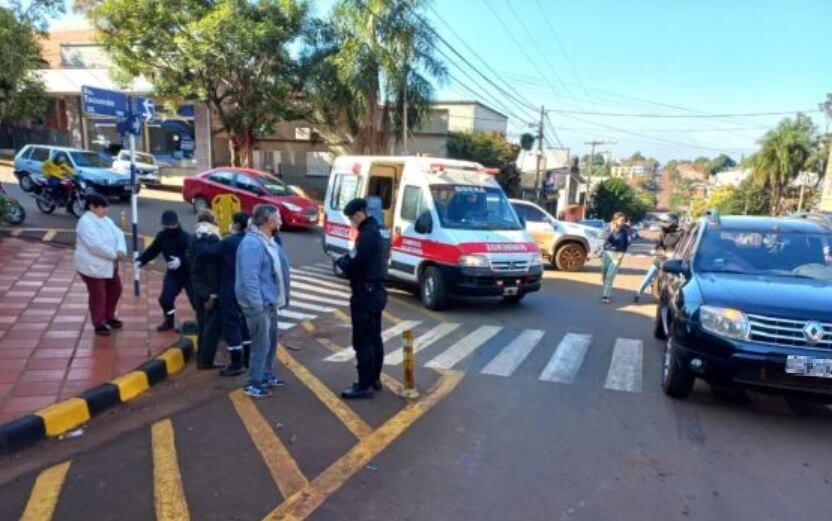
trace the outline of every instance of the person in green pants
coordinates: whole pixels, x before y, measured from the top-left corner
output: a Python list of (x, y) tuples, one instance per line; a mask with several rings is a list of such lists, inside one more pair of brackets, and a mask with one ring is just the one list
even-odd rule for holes
[(616, 212), (613, 216), (610, 226), (610, 229), (604, 244), (604, 250), (602, 260), (602, 280), (603, 286), (601, 302), (607, 304), (611, 303), (611, 297), (614, 281), (622, 260), (628, 249), (629, 245), (629, 234), (626, 224), (626, 215), (621, 212)]

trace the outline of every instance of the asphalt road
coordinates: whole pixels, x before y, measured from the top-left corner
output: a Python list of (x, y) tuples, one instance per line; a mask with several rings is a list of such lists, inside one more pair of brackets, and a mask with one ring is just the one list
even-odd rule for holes
[[(396, 361), (400, 330), (412, 327), (417, 338), (416, 381), (421, 397), (410, 404), (387, 389), (368, 402), (344, 403), (335, 394), (354, 379), (353, 361), (337, 353), (349, 345), (342, 282), (327, 277), (317, 232), (285, 233), (298, 282), (313, 286), (294, 290), (319, 295), (318, 306), (331, 306), (335, 312), (306, 311), (313, 316), (284, 332), (283, 373), (289, 383), (271, 398), (253, 403), (233, 393), (240, 383), (189, 369), (140, 399), (92, 421), (79, 438), (44, 443), (0, 462), (0, 519), (17, 519), (26, 508), (46, 519), (190, 519), (439, 520), (738, 520), (827, 519), (832, 505), (832, 417), (827, 407), (788, 403), (781, 398), (713, 389), (699, 382), (691, 399), (681, 402), (664, 397), (659, 385), (661, 344), (652, 338), (652, 303), (633, 305), (630, 297), (650, 259), (632, 256), (625, 260), (612, 306), (601, 306), (597, 263), (576, 274), (547, 271), (543, 291), (514, 306), (491, 300), (463, 301), (440, 313), (426, 312), (410, 294), (392, 291), (386, 319), (388, 361)], [(174, 202), (142, 200), (142, 218), (151, 232), (153, 217)], [(402, 380), (401, 364), (385, 368), (390, 379)], [(65, 217), (34, 216), (32, 223)], [(640, 243), (634, 250), (647, 253), (650, 245)], [(191, 214), (181, 211), (185, 226)]]

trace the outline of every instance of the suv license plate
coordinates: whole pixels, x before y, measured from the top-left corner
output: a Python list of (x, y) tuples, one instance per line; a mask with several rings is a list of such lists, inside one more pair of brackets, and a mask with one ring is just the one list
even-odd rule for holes
[(519, 287), (505, 287), (503, 291), (503, 296), (514, 296), (518, 295), (519, 291)]
[(789, 355), (786, 361), (786, 373), (794, 375), (824, 378), (832, 378), (832, 359), (821, 359), (805, 356)]

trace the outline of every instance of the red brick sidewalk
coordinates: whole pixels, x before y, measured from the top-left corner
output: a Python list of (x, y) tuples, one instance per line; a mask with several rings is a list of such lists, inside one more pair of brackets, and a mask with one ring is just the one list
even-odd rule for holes
[[(162, 318), (157, 300), (161, 287), (161, 272), (142, 271), (141, 297), (135, 298), (132, 291), (132, 265), (122, 264), (123, 292), (117, 316), (125, 323), (124, 329), (113, 333), (110, 337), (96, 337), (88, 317), (86, 288), (80, 277), (74, 270), (72, 250), (3, 237), (0, 241), (0, 424), (75, 395), (82, 391), (127, 372), (169, 347), (179, 338), (176, 333), (157, 333), (154, 328)], [(183, 294), (177, 303), (179, 321), (193, 318), (193, 313)]]

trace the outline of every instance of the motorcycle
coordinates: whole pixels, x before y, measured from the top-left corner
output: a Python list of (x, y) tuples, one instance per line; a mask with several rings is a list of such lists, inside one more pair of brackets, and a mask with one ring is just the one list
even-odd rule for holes
[(73, 176), (62, 180), (63, 189), (60, 198), (56, 201), (53, 189), (48, 184), (48, 182), (39, 180), (33, 183), (32, 189), (30, 193), (35, 199), (36, 205), (41, 212), (49, 214), (59, 207), (66, 208), (69, 213), (73, 214), (76, 218), (80, 218), (84, 212), (85, 201), (86, 181), (77, 176)]
[(21, 224), (25, 219), (26, 215), (25, 210), (17, 199), (9, 196), (4, 186), (0, 182), (0, 214), (7, 223), (14, 225)]

